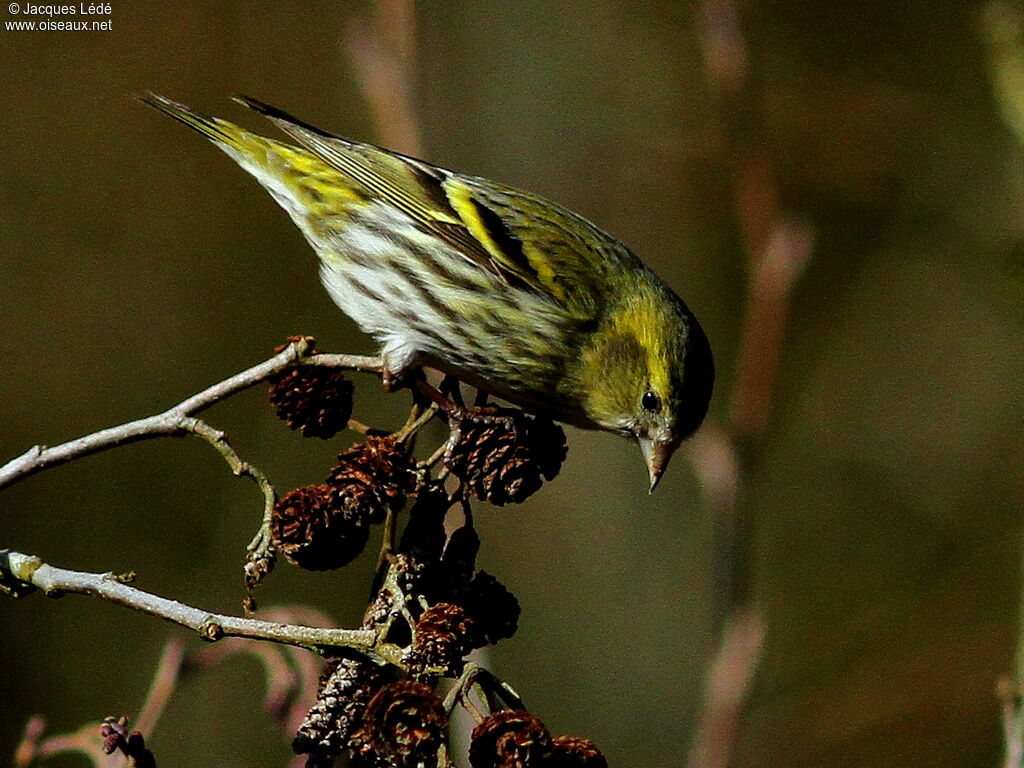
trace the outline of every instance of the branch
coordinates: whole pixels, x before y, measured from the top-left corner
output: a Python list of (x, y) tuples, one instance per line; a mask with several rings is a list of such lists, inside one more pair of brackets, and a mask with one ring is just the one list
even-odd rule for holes
[(792, 289), (807, 263), (813, 244), (813, 233), (809, 225), (798, 220), (779, 218), (763, 251), (751, 266), (748, 302), (745, 322), (741, 335), (730, 414), (731, 430), (741, 453), (747, 453), (760, 439), (767, 428), (772, 409), (786, 323), (788, 318)]
[(756, 607), (748, 606), (736, 611), (728, 617), (720, 647), (708, 671), (706, 682), (706, 700), (700, 716), (696, 737), (691, 747), (688, 765), (704, 768), (728, 768), (739, 733), (747, 697), (762, 656), (765, 628), (761, 613)]
[(136, 729), (145, 734), (151, 734), (160, 718), (164, 712), (169, 701), (176, 688), (185, 659), (185, 647), (183, 642), (176, 638), (168, 641), (165, 645), (144, 702), (138, 714), (134, 719)]
[(309, 354), (314, 340), (307, 338), (290, 343), (284, 350), (263, 362), (224, 380), (190, 397), (162, 413), (102, 430), (56, 446), (49, 447), (38, 445), (0, 468), (0, 489), (12, 484), (47, 468), (115, 447), (156, 437), (181, 436), (190, 433), (198, 433), (196, 415), (222, 400), (269, 378), (282, 371), (299, 364), (378, 373), (383, 370), (381, 358), (350, 355)]
[(705, 699), (687, 764), (692, 768), (721, 768), (728, 766), (743, 723), (744, 707), (763, 653), (763, 620), (751, 594), (755, 514), (743, 494), (747, 468), (756, 460), (773, 408), (784, 334), (793, 288), (811, 254), (814, 233), (808, 225), (785, 214), (750, 74), (749, 53), (742, 27), (739, 3), (735, 0), (701, 0), (698, 24), (709, 91), (717, 109), (731, 181), (736, 218), (747, 266), (748, 292), (727, 424), (713, 429), (709, 424), (696, 437), (691, 448), (715, 531), (714, 614), (723, 636), (706, 681)]
[(1013, 132), (1019, 141), (1024, 141), (1024, 36), (1022, 32), (1022, 15), (1020, 9), (1014, 4), (1000, 0), (991, 0), (982, 9), (980, 20), (981, 34), (988, 55), (989, 73), (993, 92), (1005, 123)]
[(43, 738), (46, 727), (46, 719), (37, 714), (27, 722), (20, 741), (14, 753), (12, 768), (29, 768), (38, 765), (40, 761), (62, 754), (75, 753), (86, 758), (97, 768), (124, 768), (125, 764), (123, 757), (103, 754), (101, 750), (102, 741), (97, 722), (87, 723), (75, 731)]
[(23, 586), (30, 585), (55, 598), (68, 592), (89, 595), (192, 629), (207, 641), (215, 641), (225, 637), (239, 637), (307, 648), (318, 651), (334, 647), (343, 647), (378, 656), (387, 649), (378, 647), (377, 634), (372, 630), (358, 630), (323, 628), (286, 624), (213, 613), (149, 593), (124, 583), (130, 578), (110, 573), (100, 574), (61, 569), (44, 563), (40, 558), (9, 550), (0, 550), (0, 574), (14, 579)]
[(420, 133), (412, 96), (414, 82), (415, 50), (415, 10), (412, 0), (376, 0), (373, 19), (364, 19), (346, 29), (345, 48), (361, 79), (362, 89), (375, 123), (377, 136), (382, 145), (412, 155), (421, 155)]

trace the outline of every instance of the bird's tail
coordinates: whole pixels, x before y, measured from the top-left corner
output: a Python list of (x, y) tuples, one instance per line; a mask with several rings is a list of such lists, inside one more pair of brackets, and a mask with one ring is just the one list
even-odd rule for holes
[(136, 98), (198, 132), (225, 149), (237, 151), (247, 155), (252, 153), (256, 146), (268, 141), (228, 121), (197, 112), (185, 105), (154, 93), (149, 92)]
[[(307, 150), (252, 133), (228, 121), (203, 114), (177, 102), (151, 92), (136, 98), (205, 136), (256, 179), (286, 211), (312, 242), (317, 238), (311, 232), (320, 224), (310, 224), (330, 218), (343, 218), (349, 206), (365, 202), (365, 194), (355, 189), (356, 182)], [(253, 100), (245, 100), (244, 104), (274, 117), (279, 117), (271, 108)]]

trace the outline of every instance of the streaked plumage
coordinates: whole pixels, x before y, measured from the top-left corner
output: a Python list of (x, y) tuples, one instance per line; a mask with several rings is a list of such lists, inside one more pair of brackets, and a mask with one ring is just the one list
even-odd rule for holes
[(388, 370), (397, 374), (420, 364), (433, 367), (529, 409), (581, 427), (608, 429), (638, 438), (648, 463), (653, 486), (678, 442), (698, 427), (706, 412), (713, 382), (713, 362), (704, 332), (681, 300), (622, 244), (581, 217), (538, 196), (320, 131), (270, 106), (244, 97), (238, 101), (265, 115), (303, 148), (259, 136), (223, 120), (203, 115), (162, 97), (150, 95), (143, 100), (208, 137), (262, 184), (291, 217), (321, 258), (321, 278), (337, 305), (380, 342)]

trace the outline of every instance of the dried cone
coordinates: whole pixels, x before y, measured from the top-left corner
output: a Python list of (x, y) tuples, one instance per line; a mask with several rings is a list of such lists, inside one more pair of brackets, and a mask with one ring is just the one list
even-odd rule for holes
[(512, 637), (517, 630), (520, 613), (520, 606), (516, 597), (493, 576), (481, 570), (475, 573), (469, 584), (463, 603), (467, 616), (472, 620), (471, 642), (474, 648), (493, 644), (502, 639)]
[(325, 670), (317, 698), (292, 741), (293, 750), (298, 754), (311, 754), (321, 757), (328, 757), (340, 754), (349, 746), (351, 736), (361, 725), (366, 707), (376, 692), (388, 678), (381, 668), (366, 660), (346, 657), (331, 660)]
[(447, 491), (439, 484), (430, 484), (419, 489), (409, 513), (409, 520), (402, 534), (398, 547), (400, 554), (396, 563), (399, 571), (398, 583), (404, 593), (425, 595), (429, 602), (437, 602), (440, 598), (434, 597), (438, 591), (439, 564), (447, 537), (444, 528), (444, 520), (450, 504)]
[(462, 595), (468, 586), (475, 571), (475, 562), (480, 546), (479, 536), (475, 529), (468, 525), (464, 525), (452, 533), (447, 542), (440, 562), (443, 581), (438, 586), (450, 595)]
[(334, 489), (326, 485), (312, 485), (295, 489), (286, 494), (275, 505), (271, 521), (271, 531), (274, 547), (293, 563), (308, 570), (326, 570), (341, 567), (349, 563), (362, 552), (368, 540), (369, 530), (367, 519), (337, 505)]
[(532, 416), (517, 410), (489, 408), (470, 412), (453, 423), (444, 461), (455, 476), (463, 480), (470, 495), (498, 506), (522, 502), (540, 488), (544, 479), (552, 480), (558, 473), (567, 451), (564, 431), (548, 418)]
[(399, 509), (404, 505), (406, 496), (413, 489), (415, 482), (415, 460), (392, 438), (387, 437), (367, 436), (365, 443), (355, 445), (338, 456), (338, 462), (327, 478), (327, 482), (334, 491), (336, 505), (351, 515), (375, 523), (383, 522), (388, 509)]
[(409, 512), (409, 520), (402, 534), (399, 545), (399, 550), (416, 561), (424, 564), (434, 562), (440, 559), (446, 540), (444, 525), (445, 516), (450, 505), (448, 493), (441, 484), (432, 484), (424, 487), (417, 492), (414, 503)]
[(545, 764), (545, 768), (608, 768), (607, 760), (598, 748), (590, 740), (568, 736), (555, 736), (552, 741), (552, 755)]
[(363, 730), (354, 735), (352, 749), (353, 764), (387, 766), (391, 768), (416, 768), (436, 765), (439, 748), (445, 743), (448, 721), (443, 705), (430, 686), (406, 680), (389, 684), (380, 689), (365, 710)]
[(427, 609), (416, 622), (413, 642), (404, 659), (413, 675), (445, 675), (453, 678), (461, 674), (464, 664), (464, 656), (473, 648), (472, 639), (475, 635), (473, 621), (469, 619), (461, 606), (450, 603), (440, 603)]
[(386, 622), (395, 605), (395, 601), (394, 596), (389, 589), (384, 588), (379, 590), (372, 603), (371, 602), (364, 613), (363, 622), (361, 626), (364, 629), (375, 629)]
[(473, 729), (469, 757), (472, 768), (535, 768), (544, 764), (552, 753), (552, 740), (549, 732), (540, 719), (523, 710), (504, 710), (491, 715)]
[(385, 759), (376, 752), (365, 729), (364, 727), (354, 733), (349, 743), (349, 758), (346, 768), (389, 768)]
[(312, 366), (301, 366), (284, 372), (273, 378), (270, 389), (270, 400), (279, 418), (285, 421), (291, 429), (300, 430), (305, 437), (330, 438), (347, 426), (352, 410), (353, 384), (339, 371)]

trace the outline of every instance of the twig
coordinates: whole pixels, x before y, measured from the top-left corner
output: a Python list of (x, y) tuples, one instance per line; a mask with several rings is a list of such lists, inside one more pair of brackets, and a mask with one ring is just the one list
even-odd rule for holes
[(752, 266), (746, 316), (736, 366), (737, 379), (734, 387), (730, 417), (732, 433), (742, 453), (748, 453), (764, 433), (771, 413), (785, 327), (787, 322), (792, 288), (808, 262), (813, 244), (813, 232), (805, 222), (782, 217), (775, 226), (763, 252)]
[[(122, 756), (105, 754), (102, 749), (102, 738), (97, 724), (89, 722), (76, 731), (43, 738), (46, 722), (42, 716), (36, 715), (27, 722), (21, 740), (16, 749), (13, 762), (14, 768), (27, 768), (42, 759), (66, 752), (76, 752), (88, 758), (98, 767), (124, 766), (125, 762)], [(180, 641), (172, 640), (165, 645), (155, 674), (140, 715), (136, 721), (136, 730), (150, 735), (177, 685), (184, 656), (184, 646)]]
[(694, 441), (692, 451), (716, 534), (714, 579), (715, 617), (723, 636), (707, 680), (704, 704), (688, 762), (690, 768), (723, 768), (729, 764), (742, 721), (744, 705), (760, 661), (763, 644), (763, 622), (751, 596), (752, 546), (755, 518), (743, 495), (744, 472), (755, 458), (771, 414), (792, 288), (809, 258), (814, 237), (809, 226), (783, 214), (774, 170), (756, 111), (757, 100), (750, 83), (748, 53), (736, 0), (703, 0), (699, 24), (708, 83), (726, 139), (726, 163), (731, 171), (735, 213), (747, 264), (749, 290), (727, 427), (706, 426)]
[(997, 693), (1000, 700), (1004, 748), (1002, 768), (1022, 768), (1024, 764), (1024, 697), (1021, 692), (1019, 682), (1007, 676), (999, 681), (997, 687)]
[(136, 730), (151, 736), (176, 687), (185, 655), (185, 644), (176, 638), (165, 643), (155, 674), (144, 702), (135, 721)]
[(51, 447), (37, 445), (0, 468), (0, 490), (47, 468), (122, 445), (158, 437), (182, 436), (190, 432), (190, 418), (228, 397), (263, 381), (297, 364), (379, 373), (383, 370), (381, 358), (350, 355), (321, 354), (309, 355), (312, 344), (311, 338), (290, 344), (281, 352), (263, 362), (224, 380), (190, 397), (162, 413), (109, 428)]
[(734, 606), (736, 595), (730, 586), (746, 579), (737, 575), (737, 565), (742, 559), (736, 548), (747, 537), (736, 529), (736, 511), (740, 489), (740, 460), (731, 436), (718, 422), (705, 423), (697, 434), (688, 442), (687, 446), (702, 492), (704, 507), (712, 524), (712, 565), (711, 582), (714, 587), (712, 612), (716, 625), (723, 628)]
[(397, 523), (397, 512), (393, 509), (389, 507), (386, 514), (383, 529), (382, 540), (378, 557), (378, 568), (380, 568), (394, 559), (396, 547)]
[[(490, 712), (486, 696), (481, 689), (478, 681), (481, 671), (478, 665), (473, 662), (469, 662), (457, 682), (448, 692), (443, 702), (444, 711), (450, 718), (457, 705), (461, 705), (466, 712), (472, 717), (475, 723), (479, 724)], [(479, 692), (479, 697), (488, 711), (483, 711), (471, 695), (475, 691)]]
[(697, 730), (697, 737), (691, 747), (689, 765), (705, 768), (727, 768), (738, 735), (742, 710), (761, 657), (764, 635), (764, 623), (757, 607), (749, 606), (736, 612), (729, 618), (718, 653), (710, 667), (707, 679), (706, 699)]
[[(980, 20), (982, 37), (988, 53), (988, 71), (993, 92), (1005, 124), (1013, 133), (1019, 144), (1024, 144), (1024, 17), (1018, 4), (992, 0), (983, 6)], [(1024, 768), (1024, 563), (1022, 563), (1020, 600), (1018, 608), (1018, 633), (1013, 672), (997, 682), (997, 693), (1000, 700), (1004, 748), (1002, 768)]]
[(362, 89), (374, 119), (378, 139), (383, 146), (413, 155), (419, 155), (421, 151), (420, 137), (412, 97), (415, 56), (415, 14), (412, 0), (377, 0), (373, 19), (349, 26), (346, 36), (346, 49), (361, 78)]
[(309, 336), (290, 342), (283, 350), (267, 360), (193, 395), (162, 413), (99, 431), (53, 447), (36, 446), (0, 468), (0, 489), (26, 478), (42, 470), (115, 447), (157, 437), (177, 437), (193, 434), (203, 439), (221, 454), (236, 476), (251, 478), (262, 492), (264, 503), (259, 529), (248, 545), (245, 572), (247, 595), (243, 604), (248, 614), (256, 606), (252, 590), (273, 567), (274, 557), (270, 529), (271, 518), (276, 501), (276, 493), (267, 476), (255, 466), (242, 460), (221, 432), (195, 416), (219, 401), (268, 379), (289, 368), (299, 365), (381, 373), (384, 365), (381, 358), (338, 354), (312, 354), (314, 340)]
[(1019, 141), (1024, 141), (1024, 35), (1022, 31), (1022, 14), (1018, 5), (998, 0), (992, 0), (983, 7), (980, 20), (982, 37), (987, 49), (989, 60), (988, 69), (994, 95), (1005, 123), (1012, 130)]
[(40, 742), (46, 726), (45, 718), (40, 715), (35, 715), (27, 721), (23, 730), (22, 737), (15, 750), (12, 764), (14, 768), (25, 768), (30, 765), (39, 752)]
[[(182, 427), (188, 432), (201, 438), (211, 445), (225, 460), (235, 475), (240, 477), (245, 476), (251, 478), (258, 486), (264, 497), (264, 510), (259, 530), (246, 549), (254, 559), (272, 557), (270, 529), (272, 516), (277, 498), (276, 492), (265, 474), (255, 466), (243, 460), (227, 441), (225, 433), (212, 427), (204, 421), (191, 417), (186, 417), (181, 420)], [(251, 587), (255, 585), (259, 578), (249, 579)]]
[(448, 447), (448, 442), (447, 440), (439, 446), (430, 457), (419, 463), (418, 467), (425, 469), (432, 469), (446, 454)]
[(347, 428), (364, 435), (370, 434), (374, 431), (372, 427), (362, 422), (350, 418), (347, 424)]
[(0, 572), (40, 589), (49, 596), (60, 596), (66, 593), (85, 594), (184, 626), (198, 633), (204, 640), (215, 641), (225, 637), (241, 637), (302, 647), (317, 651), (335, 647), (345, 647), (369, 654), (377, 654), (377, 637), (373, 630), (334, 629), (285, 624), (209, 612), (149, 593), (125, 583), (125, 579), (114, 574), (89, 573), (58, 568), (44, 563), (40, 558), (9, 550), (0, 550)]
[(101, 750), (102, 741), (97, 723), (90, 722), (75, 731), (42, 738), (47, 723), (43, 717), (38, 715), (31, 718), (26, 725), (22, 739), (16, 749), (13, 762), (13, 768), (30, 768), (40, 760), (66, 753), (76, 753), (88, 759), (96, 768), (123, 768), (125, 764), (123, 757), (103, 754)]
[(404, 442), (416, 434), (417, 432), (437, 415), (439, 408), (436, 403), (431, 403), (420, 415), (413, 420), (409, 421), (405, 426), (393, 435), (396, 441), (400, 442)]

